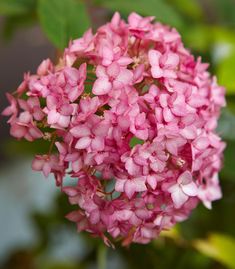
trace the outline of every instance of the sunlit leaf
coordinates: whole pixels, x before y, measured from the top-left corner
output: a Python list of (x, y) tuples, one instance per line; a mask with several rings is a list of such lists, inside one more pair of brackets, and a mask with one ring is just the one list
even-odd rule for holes
[(235, 78), (234, 74), (235, 58), (235, 49), (231, 51), (231, 53), (220, 62), (217, 67), (217, 71), (218, 79), (220, 84), (225, 86), (228, 94), (235, 94)]
[(235, 250), (235, 239), (229, 236), (220, 234), (213, 234), (206, 240), (196, 240), (194, 243), (195, 248), (199, 251), (205, 255), (210, 257), (222, 263), (232, 269), (235, 269), (235, 254), (234, 256)]
[(69, 40), (80, 37), (89, 27), (90, 23), (86, 10), (85, 3), (81, 1), (77, 0), (39, 0), (39, 5), (38, 10), (40, 22), (43, 29), (46, 34), (52, 43), (58, 48), (62, 49), (68, 45)]

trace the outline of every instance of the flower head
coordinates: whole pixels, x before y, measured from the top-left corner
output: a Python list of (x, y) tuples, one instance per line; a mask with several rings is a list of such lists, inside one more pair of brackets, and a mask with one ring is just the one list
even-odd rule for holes
[[(55, 176), (57, 184), (69, 198), (69, 202), (78, 207), (66, 217), (76, 223), (79, 231), (85, 231), (101, 237), (107, 245), (112, 246), (110, 239), (122, 238), (124, 246), (133, 242), (147, 243), (157, 236), (163, 230), (171, 228), (178, 222), (185, 220), (201, 200), (207, 208), (211, 208), (211, 202), (221, 198), (218, 174), (222, 164), (222, 155), (225, 145), (216, 133), (217, 123), (221, 108), (225, 105), (224, 90), (207, 71), (208, 65), (201, 62), (201, 58), (195, 59), (185, 47), (178, 32), (170, 27), (154, 22), (154, 17), (142, 17), (135, 13), (131, 13), (127, 22), (123, 21), (118, 13), (115, 13), (111, 21), (98, 29), (95, 35), (90, 29), (80, 38), (71, 42), (56, 66), (48, 59), (42, 62), (34, 75), (27, 74), (14, 95), (6, 94), (10, 104), (1, 114), (9, 116), (10, 134), (18, 139), (24, 138), (30, 141), (37, 139), (49, 140), (50, 146), (45, 155), (36, 155), (33, 161), (32, 168), (37, 171), (42, 171), (46, 178), (51, 172)], [(68, 176), (63, 180), (66, 175), (77, 179), (76, 185)]]

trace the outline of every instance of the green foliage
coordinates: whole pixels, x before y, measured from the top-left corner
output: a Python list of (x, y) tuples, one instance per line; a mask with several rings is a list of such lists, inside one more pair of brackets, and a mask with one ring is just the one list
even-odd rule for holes
[(143, 15), (147, 15), (156, 16), (156, 19), (163, 22), (163, 23), (167, 23), (178, 28), (180, 28), (183, 24), (182, 17), (168, 4), (164, 1), (160, 0), (148, 0), (147, 2), (143, 0), (135, 0), (134, 2), (125, 0), (102, 0), (102, 5), (114, 11), (119, 11), (128, 14), (134, 11)]
[(42, 28), (52, 43), (58, 48), (62, 49), (68, 45), (69, 40), (77, 38), (81, 36), (88, 28), (90, 24), (86, 11), (85, 5), (82, 1), (70, 0), (39, 0), (39, 4), (38, 11), (40, 21)]
[(229, 236), (224, 235), (214, 233), (216, 234), (211, 234), (207, 240), (196, 240), (194, 244), (195, 248), (203, 254), (216, 260), (222, 263), (228, 267), (228, 268), (235, 269), (235, 254), (234, 256), (235, 250), (235, 239)]
[(34, 8), (36, 4), (36, 0), (0, 0), (0, 15), (17, 15), (26, 13), (30, 11)]
[(132, 149), (135, 145), (140, 144), (142, 145), (144, 142), (144, 141), (136, 137), (132, 137), (129, 144)]
[(235, 46), (234, 49), (230, 52), (228, 56), (223, 59), (219, 64), (217, 68), (217, 72), (219, 81), (219, 83), (225, 86), (228, 94), (235, 94), (235, 78), (234, 74), (235, 60)]

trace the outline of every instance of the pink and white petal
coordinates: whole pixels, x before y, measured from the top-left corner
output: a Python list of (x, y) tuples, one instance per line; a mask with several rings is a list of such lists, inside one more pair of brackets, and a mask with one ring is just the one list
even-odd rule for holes
[(181, 185), (181, 188), (184, 193), (189, 196), (197, 196), (198, 192), (198, 188), (196, 184), (193, 182), (190, 183), (185, 185)]
[(124, 190), (126, 194), (129, 199), (135, 194), (133, 193), (145, 191), (147, 190), (147, 188), (145, 184), (145, 180), (144, 182), (143, 178), (134, 178), (136, 179), (127, 180), (124, 186)]
[(162, 55), (159, 51), (155, 50), (150, 50), (148, 54), (149, 61), (151, 66), (155, 66), (158, 65), (159, 67), (160, 59)]
[(143, 140), (147, 140), (148, 138), (148, 129), (142, 129), (144, 130), (138, 129), (140, 130), (136, 130), (134, 133), (136, 137)]
[(195, 139), (197, 135), (197, 131), (195, 127), (193, 126), (186, 126), (184, 129), (180, 130), (180, 134), (185, 138), (188, 139)]
[(110, 127), (111, 126), (107, 123), (103, 122), (102, 123), (98, 123), (92, 130), (92, 133), (96, 135), (97, 136), (105, 137), (107, 134)]
[(120, 192), (124, 192), (124, 187), (126, 180), (124, 179), (117, 179), (115, 185), (115, 191)]
[(92, 150), (97, 151), (103, 151), (104, 149), (105, 144), (104, 143), (104, 138), (102, 137), (95, 137), (93, 140), (92, 138), (91, 145)]
[(178, 184), (180, 184), (184, 185), (188, 184), (192, 182), (192, 174), (188, 171), (183, 172), (180, 176), (179, 176), (177, 180)]
[(193, 141), (193, 144), (195, 147), (196, 148), (199, 150), (203, 150), (207, 148), (210, 144), (210, 140), (206, 137), (201, 137), (197, 138), (197, 139)]
[(134, 175), (133, 176), (138, 174), (140, 171), (140, 166), (139, 166), (134, 162), (132, 158), (128, 158), (125, 163), (125, 167), (130, 175)]
[(62, 127), (65, 128), (69, 126), (70, 120), (70, 116), (66, 116), (60, 115), (60, 116), (57, 123)]
[(45, 177), (48, 177), (51, 171), (51, 167), (50, 163), (46, 162), (45, 162), (42, 169), (43, 173)]
[(129, 70), (127, 69), (124, 69), (120, 70), (120, 72), (117, 78), (116, 78), (118, 82), (122, 83), (124, 85), (129, 85), (132, 81), (133, 77), (133, 73)]
[(147, 176), (147, 182), (151, 187), (153, 190), (156, 189), (157, 184), (157, 180), (155, 176), (151, 175)]
[(98, 65), (96, 69), (96, 74), (98, 78), (100, 78), (104, 77), (108, 78), (107, 74), (106, 73), (106, 68), (104, 66)]
[(74, 137), (78, 138), (86, 136), (89, 136), (91, 133), (90, 129), (84, 124), (82, 124), (77, 126), (76, 126), (71, 129), (70, 132)]
[(93, 94), (99, 95), (103, 95), (109, 93), (109, 91), (112, 89), (112, 85), (107, 78), (103, 77), (98, 79), (97, 79), (94, 84), (92, 90)]
[(151, 73), (154, 78), (159, 78), (163, 77), (164, 72), (163, 71), (159, 66), (153, 66), (151, 69)]
[(170, 122), (174, 120), (175, 116), (172, 114), (171, 110), (167, 107), (166, 106), (163, 110), (163, 117), (166, 122)]
[(16, 138), (21, 138), (25, 136), (27, 132), (27, 128), (23, 126), (21, 126), (17, 124), (12, 124), (14, 125), (11, 125), (10, 131), (10, 135)]
[(119, 75), (120, 71), (120, 67), (118, 63), (114, 62), (108, 66), (107, 69), (107, 75), (112, 78), (115, 78)]
[(81, 138), (77, 141), (77, 142), (75, 146), (75, 148), (80, 149), (85, 149), (90, 146), (91, 142), (91, 138), (89, 137), (83, 137)]
[(58, 122), (60, 115), (56, 110), (51, 110), (48, 112), (48, 116), (47, 118), (48, 124), (54, 124)]
[(172, 193), (171, 192), (171, 197), (175, 206), (175, 208), (179, 208), (190, 198), (185, 194), (184, 193), (180, 188), (178, 190)]
[(124, 210), (117, 210), (115, 213), (115, 217), (116, 217), (118, 221), (125, 221), (129, 220), (133, 213), (133, 211), (126, 209), (122, 209)]
[(171, 52), (167, 54), (167, 57), (165, 63), (164, 61), (164, 66), (169, 67), (176, 67), (179, 63), (179, 58), (178, 54), (174, 53), (171, 53)]
[(178, 146), (177, 142), (173, 139), (168, 139), (166, 142), (166, 147), (169, 152), (174, 155), (177, 155), (178, 153)]

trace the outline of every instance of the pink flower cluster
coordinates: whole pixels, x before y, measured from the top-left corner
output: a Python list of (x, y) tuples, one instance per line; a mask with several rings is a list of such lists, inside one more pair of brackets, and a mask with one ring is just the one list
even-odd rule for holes
[[(224, 89), (217, 85), (216, 78), (212, 77), (207, 70), (208, 65), (195, 58), (184, 47), (179, 34), (176, 30), (162, 24), (153, 22), (153, 17), (142, 17), (135, 13), (129, 14), (128, 23), (122, 21), (119, 14), (115, 13), (110, 23), (99, 28), (95, 35), (90, 29), (79, 39), (72, 41), (57, 65), (53, 65), (49, 59), (43, 61), (34, 75), (26, 74), (22, 83), (13, 95), (7, 94), (10, 104), (2, 113), (10, 117), (9, 121), (11, 135), (19, 139), (24, 138), (30, 141), (41, 139), (49, 140), (51, 144), (49, 152), (35, 157), (32, 166), (33, 170), (42, 171), (46, 177), (52, 172), (55, 176), (57, 185), (68, 195), (70, 203), (77, 206), (77, 210), (68, 214), (67, 218), (76, 223), (78, 231), (84, 230), (102, 238), (106, 244), (111, 244), (112, 239), (121, 240), (125, 246), (133, 242), (146, 243), (157, 237), (160, 232), (170, 228), (178, 222), (185, 220), (201, 200), (207, 208), (211, 208), (211, 202), (222, 197), (217, 175), (221, 167), (222, 153), (225, 145), (215, 131), (221, 107), (225, 106)], [(76, 179), (76, 184), (71, 183), (74, 179), (63, 178), (67, 175)]]

